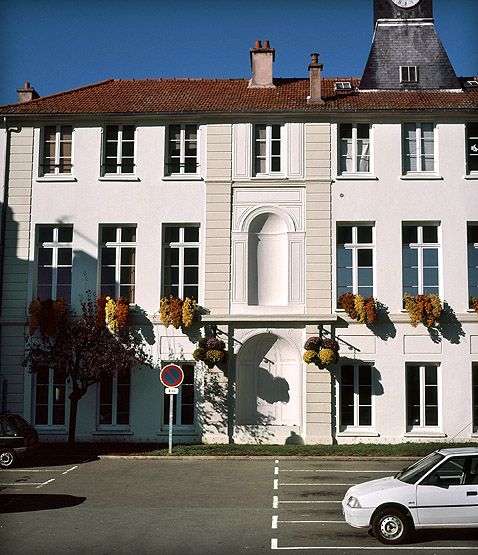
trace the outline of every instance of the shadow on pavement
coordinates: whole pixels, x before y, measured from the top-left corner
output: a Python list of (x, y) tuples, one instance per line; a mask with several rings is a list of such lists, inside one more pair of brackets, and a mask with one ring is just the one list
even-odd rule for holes
[(6, 494), (0, 496), (0, 513), (4, 514), (6, 513), (29, 512), (34, 511), (60, 509), (79, 505), (85, 501), (87, 497), (76, 497), (71, 495), (49, 494)]
[(446, 529), (440, 529), (418, 530), (415, 533), (415, 544), (442, 541), (453, 541), (456, 547), (458, 547), (457, 542), (475, 541), (478, 540), (478, 527), (476, 528)]

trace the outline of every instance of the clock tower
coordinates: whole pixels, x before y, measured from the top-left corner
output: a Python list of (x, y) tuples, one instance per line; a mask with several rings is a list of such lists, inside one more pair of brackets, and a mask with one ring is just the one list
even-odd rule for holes
[(370, 54), (361, 80), (360, 89), (367, 90), (421, 90), (462, 89), (436, 31), (433, 17), (432, 0), (374, 0), (374, 10), (375, 30)]

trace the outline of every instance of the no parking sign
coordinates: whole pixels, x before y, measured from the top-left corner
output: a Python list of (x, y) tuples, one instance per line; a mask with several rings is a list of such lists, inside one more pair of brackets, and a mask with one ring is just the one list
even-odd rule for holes
[(163, 385), (169, 388), (178, 387), (183, 382), (184, 378), (184, 373), (181, 367), (177, 365), (173, 364), (169, 364), (163, 367), (160, 373), (160, 379)]

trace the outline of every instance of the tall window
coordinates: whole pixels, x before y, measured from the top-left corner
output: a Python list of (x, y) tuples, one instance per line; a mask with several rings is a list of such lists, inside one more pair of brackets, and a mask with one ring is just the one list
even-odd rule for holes
[(478, 122), (466, 123), (467, 164), (467, 174), (478, 172)]
[(340, 173), (359, 173), (370, 172), (370, 125), (365, 123), (342, 123), (339, 127), (340, 159)]
[(400, 83), (418, 83), (418, 66), (400, 66)]
[(36, 370), (34, 374), (35, 385), (34, 390), (34, 423), (37, 425), (65, 425), (66, 394), (66, 388), (65, 373), (57, 369), (52, 369), (45, 366), (39, 366)]
[(413, 296), (420, 294), (439, 294), (439, 226), (434, 224), (419, 225), (409, 224), (403, 224), (402, 229), (402, 266), (403, 294), (407, 293)]
[(472, 365), (472, 387), (473, 409), (472, 407), (473, 413), (473, 431), (478, 433), (478, 362), (474, 362)]
[(370, 225), (339, 225), (337, 228), (337, 299), (344, 293), (350, 293), (359, 294), (363, 296), (373, 296), (373, 273), (374, 251), (374, 227)]
[(473, 224), (469, 223), (467, 227), (467, 240), (468, 262), (468, 283), (469, 305), (470, 309), (472, 306), (472, 299), (478, 299), (478, 224), (474, 223)]
[(133, 174), (135, 170), (135, 127), (132, 125), (107, 125), (104, 134), (104, 147), (103, 174)]
[(282, 126), (277, 124), (271, 125), (260, 124), (254, 126), (254, 175), (267, 175), (277, 173), (283, 172), (282, 163)]
[(437, 365), (433, 364), (418, 365), (410, 364), (406, 368), (406, 381), (407, 423), (408, 430), (419, 427), (437, 427), (439, 424), (439, 377)]
[(171, 295), (183, 298), (188, 296), (198, 299), (199, 287), (199, 226), (191, 226), (165, 225), (163, 228), (163, 294), (167, 296)]
[(101, 245), (101, 261), (100, 294), (104, 295), (108, 295), (115, 298), (122, 296), (126, 297), (130, 303), (135, 303), (135, 275), (136, 253), (136, 226), (114, 226), (106, 225), (100, 227)]
[(168, 147), (166, 169), (166, 175), (181, 174), (196, 174), (198, 170), (198, 129), (197, 125), (187, 124), (189, 125), (169, 125), (168, 132)]
[(37, 254), (36, 294), (39, 299), (63, 299), (70, 302), (71, 298), (72, 264), (72, 249), (73, 227), (69, 226), (41, 225), (37, 227)]
[[(179, 388), (179, 393), (173, 396), (173, 425), (178, 426), (193, 426), (195, 415), (195, 398), (194, 375), (194, 364), (181, 364), (184, 374), (184, 380)], [(164, 425), (169, 425), (169, 395), (164, 394), (163, 410), (163, 421)]]
[(130, 372), (111, 375), (102, 375), (99, 384), (99, 415), (98, 420), (99, 426), (112, 426), (129, 425), (130, 413)]
[(40, 173), (42, 175), (71, 174), (72, 168), (72, 126), (45, 126), (43, 133), (43, 149)]
[(403, 158), (404, 173), (415, 172), (435, 172), (435, 166), (434, 128), (434, 123), (406, 123), (403, 128), (403, 138), (404, 160)]
[(372, 397), (373, 393), (372, 378), (372, 366), (364, 364), (358, 364), (354, 365), (344, 365), (341, 367), (340, 380), (340, 429), (343, 430), (349, 427), (368, 427), (372, 426)]

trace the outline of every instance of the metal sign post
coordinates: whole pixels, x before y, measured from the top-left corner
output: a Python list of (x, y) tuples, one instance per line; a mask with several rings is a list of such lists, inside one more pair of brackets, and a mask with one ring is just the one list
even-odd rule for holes
[(179, 387), (184, 379), (184, 373), (181, 367), (174, 364), (169, 364), (162, 368), (160, 375), (160, 379), (165, 388), (165, 393), (169, 395), (169, 423), (168, 446), (168, 453), (172, 455), (172, 443), (173, 421), (173, 411), (174, 395), (177, 395), (179, 391)]

